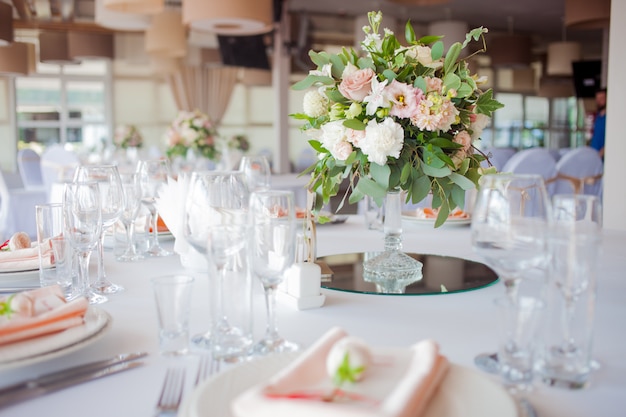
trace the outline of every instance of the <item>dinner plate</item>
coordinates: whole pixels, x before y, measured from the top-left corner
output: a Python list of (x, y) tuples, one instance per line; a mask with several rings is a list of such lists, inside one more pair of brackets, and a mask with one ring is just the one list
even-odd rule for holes
[(7, 272), (0, 272), (0, 287), (4, 288), (15, 287), (38, 287), (40, 284), (39, 268), (25, 271)]
[(55, 333), (5, 345), (0, 345), (0, 372), (6, 370), (22, 366), (30, 365), (65, 355), (83, 348), (101, 338), (111, 327), (112, 317), (102, 309), (90, 306), (85, 314), (85, 319), (82, 325), (69, 328), (61, 332)]
[[(460, 417), (518, 417), (514, 400), (500, 385), (478, 371), (451, 363), (450, 369), (421, 417), (439, 417), (443, 416)], [(266, 381), (290, 363), (298, 354), (291, 353), (265, 357), (233, 367), (200, 384), (183, 403), (179, 412), (179, 417), (233, 417), (230, 408), (231, 402), (240, 394), (253, 386)]]
[[(402, 212), (402, 219), (414, 224), (422, 226), (427, 226), (434, 227), (434, 224), (437, 218), (421, 218), (417, 217), (414, 213), (410, 212)], [(441, 227), (445, 227), (466, 226), (471, 224), (471, 217), (469, 218), (448, 218)]]

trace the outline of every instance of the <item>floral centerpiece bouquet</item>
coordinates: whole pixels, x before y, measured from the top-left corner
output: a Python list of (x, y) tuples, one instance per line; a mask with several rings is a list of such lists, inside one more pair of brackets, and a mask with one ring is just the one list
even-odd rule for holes
[(489, 122), (493, 112), (503, 106), (493, 98), (492, 90), (483, 91), (478, 87), (484, 80), (471, 74), (466, 61), (459, 58), (461, 50), (471, 42), (482, 40), (482, 52), (486, 51), (484, 35), (488, 30), (481, 27), (469, 31), (464, 42), (452, 44), (446, 52), (440, 36), (427, 36), (417, 40), (409, 21), (405, 26), (405, 37), (409, 46), (402, 46), (391, 30), (385, 29), (382, 38), (379, 29), (382, 19), (382, 12), (369, 12), (369, 26), (364, 26), (365, 38), (361, 43), (365, 55), (344, 48), (340, 54), (310, 51), (309, 55), (318, 68), (292, 87), (297, 90), (312, 89), (304, 95), (303, 112), (291, 116), (307, 122), (302, 128), (311, 138), (309, 143), (318, 153), (319, 160), (304, 172), (313, 172), (309, 187), (322, 197), (315, 200), (317, 210), (338, 192), (340, 183), (347, 178), (350, 204), (370, 195), (380, 204), (389, 191), (402, 189), (406, 192), (407, 200), (417, 204), (432, 192), (432, 206), (439, 209), (435, 227), (442, 225), (454, 207), (464, 207), (465, 191), (474, 188), (484, 171), (479, 165), (486, 157), (475, 152), (473, 145)]
[(193, 112), (181, 111), (166, 132), (166, 138), (167, 148), (166, 153), (170, 158), (176, 156), (186, 157), (190, 149), (197, 153), (198, 156), (202, 156), (210, 160), (216, 160), (219, 158), (218, 143), (218, 135), (217, 131), (209, 117), (198, 110), (194, 110)]
[(143, 146), (143, 138), (140, 132), (135, 125), (123, 125), (117, 127), (115, 131), (113, 140), (116, 147), (124, 149), (131, 148), (139, 148)]
[(244, 153), (248, 151), (250, 147), (249, 139), (244, 135), (239, 135), (235, 135), (230, 138), (227, 142), (227, 147), (233, 149), (240, 151)]

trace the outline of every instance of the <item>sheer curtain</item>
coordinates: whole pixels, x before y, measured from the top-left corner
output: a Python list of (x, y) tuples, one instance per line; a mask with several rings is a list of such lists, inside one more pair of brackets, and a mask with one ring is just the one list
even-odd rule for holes
[(194, 66), (180, 65), (178, 70), (167, 75), (167, 80), (173, 93), (178, 110), (191, 111), (197, 109), (207, 114), (217, 126), (220, 122), (227, 107), (237, 79), (238, 67), (216, 67), (202, 68)]

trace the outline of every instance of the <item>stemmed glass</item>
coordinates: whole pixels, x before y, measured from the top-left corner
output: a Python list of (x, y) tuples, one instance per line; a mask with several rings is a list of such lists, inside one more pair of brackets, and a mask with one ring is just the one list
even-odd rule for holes
[(243, 156), (240, 162), (239, 170), (243, 172), (247, 178), (249, 190), (251, 191), (265, 190), (270, 188), (270, 181), (271, 173), (269, 163), (266, 157), (262, 155), (258, 155), (254, 156)]
[(98, 268), (98, 277), (96, 281), (93, 285), (95, 291), (101, 294), (110, 294), (119, 292), (123, 290), (121, 286), (113, 283), (108, 280), (105, 273), (103, 252), (106, 230), (117, 222), (121, 216), (124, 205), (124, 194), (119, 172), (116, 165), (86, 165), (77, 167), (74, 177), (74, 181), (96, 181), (99, 185), (102, 224), (101, 233), (97, 244)]
[(294, 260), (295, 240), (296, 233), (294, 195), (292, 191), (266, 190), (252, 193), (250, 199), (250, 220), (251, 230), (249, 244), (249, 254), (252, 271), (260, 280), (263, 285), (266, 299), (267, 325), (264, 338), (253, 347), (253, 353), (257, 355), (294, 351), (299, 349), (298, 345), (283, 338), (278, 334), (275, 311), (277, 286), (282, 282), (284, 273)]
[[(211, 253), (208, 246), (211, 228), (218, 225), (242, 224), (247, 222), (247, 213), (249, 193), (243, 173), (236, 171), (196, 171), (191, 174), (185, 205), (183, 224), (183, 234), (188, 243), (198, 252), (206, 256), (210, 264)], [(205, 348), (210, 348), (211, 329), (205, 333), (193, 336), (192, 341), (195, 345)], [(211, 319), (211, 328), (214, 323)]]
[(73, 296), (84, 296), (92, 304), (98, 304), (108, 301), (107, 297), (94, 292), (90, 286), (89, 271), (89, 261), (92, 251), (99, 241), (102, 229), (102, 223), (100, 203), (100, 190), (97, 182), (77, 182), (65, 184), (63, 199), (65, 214), (66, 230), (71, 246), (78, 255), (79, 271), (77, 281), (74, 285)]
[(141, 189), (137, 173), (125, 173), (120, 175), (125, 198), (125, 204), (120, 219), (124, 227), (125, 231), (127, 245), (125, 251), (115, 259), (123, 262), (143, 259), (143, 255), (137, 253), (134, 240), (135, 220), (141, 207)]
[[(505, 174), (488, 174), (482, 177), (472, 214), (471, 233), (471, 240), (474, 251), (483, 257), (490, 266), (494, 269), (505, 286), (506, 294), (513, 303), (517, 302), (518, 287), (524, 271), (533, 268), (546, 266), (549, 257), (547, 236), (549, 223), (551, 216), (551, 205), (542, 176), (530, 174)], [(497, 372), (498, 367), (496, 354), (481, 354), (474, 360), (478, 367), (489, 372)]]
[(142, 203), (148, 208), (151, 218), (151, 229), (152, 229), (149, 246), (145, 253), (149, 256), (156, 257), (170, 256), (174, 252), (167, 251), (160, 246), (158, 236), (158, 210), (156, 204), (156, 199), (161, 188), (166, 185), (168, 176), (170, 176), (170, 168), (167, 159), (154, 159), (152, 160), (144, 160), (140, 161), (137, 168), (142, 194)]

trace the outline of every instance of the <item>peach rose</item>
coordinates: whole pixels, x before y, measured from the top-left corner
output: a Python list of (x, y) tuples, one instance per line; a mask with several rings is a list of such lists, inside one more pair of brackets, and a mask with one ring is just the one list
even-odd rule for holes
[(352, 100), (361, 102), (371, 91), (371, 82), (375, 75), (374, 71), (370, 68), (364, 69), (358, 69), (354, 70), (350, 65), (346, 67), (342, 76), (342, 80), (338, 88), (341, 93), (346, 97)]

